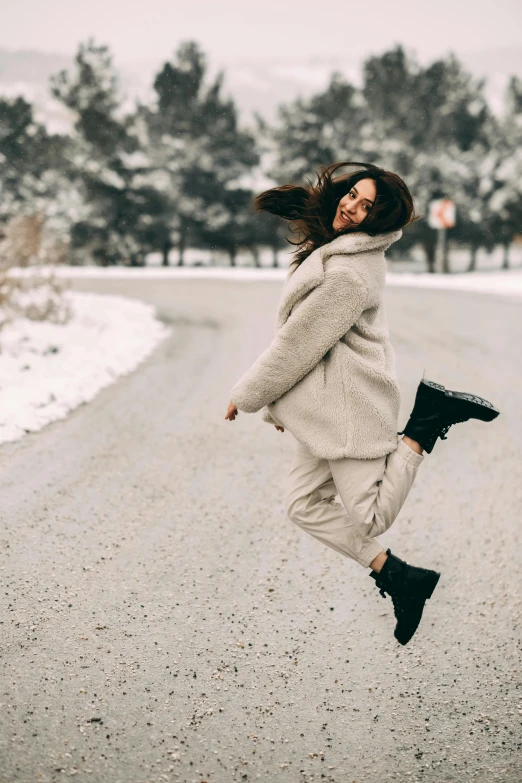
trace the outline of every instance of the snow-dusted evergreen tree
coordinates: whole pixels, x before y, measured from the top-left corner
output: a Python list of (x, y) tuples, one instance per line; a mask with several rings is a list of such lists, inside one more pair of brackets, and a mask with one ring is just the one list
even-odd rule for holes
[[(66, 242), (56, 219), (58, 215), (60, 186), (64, 185), (62, 156), (65, 148), (65, 141), (62, 137), (49, 134), (43, 126), (35, 121), (32, 106), (24, 99), (19, 97), (11, 100), (0, 98), (0, 328), (12, 318), (21, 316), (41, 320), (66, 320), (68, 312), (66, 302), (61, 296), (62, 286), (42, 265), (66, 260)], [(24, 275), (13, 274), (13, 268), (29, 267)]]
[(135, 126), (135, 114), (124, 114), (121, 108), (117, 77), (108, 48), (97, 45), (92, 40), (79, 46), (74, 67), (70, 72), (64, 71), (52, 79), (52, 91), (74, 114), (75, 141), (71, 170), (74, 181), (79, 185), (88, 208), (88, 214), (72, 226), (72, 246), (89, 252), (98, 263), (105, 264), (124, 262), (138, 264), (143, 262), (142, 234), (146, 231), (150, 215), (158, 206), (158, 195), (154, 189), (139, 182), (139, 177), (150, 163), (143, 152)]
[[(252, 131), (256, 139), (259, 162), (242, 180), (244, 185), (254, 194), (258, 194), (277, 185), (277, 180), (268, 173), (275, 170), (279, 145), (274, 136), (272, 126), (256, 111), (254, 115), (255, 126)], [(279, 250), (290, 250), (287, 240), (287, 227), (280, 218), (267, 212), (250, 212), (249, 223), (249, 237), (252, 243), (249, 247), (253, 257), (255, 266), (260, 265), (260, 251), (262, 247), (271, 249), (272, 254), (272, 267), (279, 267)]]
[(305, 99), (301, 97), (290, 103), (279, 106), (277, 121), (271, 135), (275, 146), (273, 159), (269, 161), (267, 174), (280, 183), (302, 182), (307, 178), (315, 178), (313, 174), (323, 166), (344, 159), (359, 160), (364, 150), (363, 142), (367, 117), (362, 97), (356, 88), (345, 80), (340, 73), (334, 72), (326, 89)]
[(506, 269), (509, 265), (509, 250), (515, 235), (522, 233), (522, 81), (514, 75), (509, 82), (506, 93), (505, 110), (502, 116), (490, 126), (490, 149), (480, 166), (481, 182), (480, 195), (486, 205), (490, 222), (491, 237), (494, 242), (502, 245), (504, 249), (504, 258), (503, 265)]
[(238, 127), (237, 111), (234, 102), (222, 95), (223, 73), (219, 73), (211, 85), (206, 82), (207, 65), (205, 56), (196, 43), (188, 41), (180, 46), (171, 62), (166, 62), (154, 80), (155, 105), (140, 108), (140, 115), (148, 126), (153, 183), (168, 202), (168, 218), (155, 221), (157, 236), (163, 252), (163, 263), (167, 264), (171, 247), (178, 247), (178, 264), (183, 264), (185, 247), (203, 244), (227, 250), (233, 263), (239, 245), (246, 241), (251, 194), (241, 186), (241, 180), (259, 160), (253, 136)]
[[(483, 92), (483, 82), (472, 79), (452, 54), (423, 68), (399, 46), (381, 56), (367, 59), (364, 70), (364, 94), (372, 124), (371, 140), (378, 141), (381, 151), (380, 164), (397, 172), (404, 177), (414, 195), (418, 212), (425, 216), (430, 200), (444, 196), (453, 199), (458, 207), (458, 225), (448, 232), (449, 237), (459, 237), (475, 244), (485, 244), (487, 231), (482, 201), (477, 195), (478, 180), (477, 163), (488, 151), (488, 126), (490, 114)], [(408, 242), (420, 242), (424, 247), (429, 268), (434, 271), (436, 240), (434, 232), (423, 218), (410, 228)]]
[(62, 173), (67, 166), (67, 138), (49, 133), (43, 125), (35, 121), (32, 106), (22, 96), (12, 99), (0, 99), (0, 185), (2, 196), (0, 204), (0, 224), (21, 215), (29, 216), (37, 215), (43, 231), (50, 228), (59, 240), (66, 241), (66, 231), (60, 222), (61, 210), (60, 194), (67, 189), (67, 182)]
[(411, 172), (415, 150), (412, 141), (416, 96), (419, 67), (413, 57), (408, 55), (401, 46), (379, 55), (370, 57), (363, 64), (363, 81), (361, 90), (367, 118), (362, 133), (364, 141), (364, 159), (368, 160), (407, 177)]

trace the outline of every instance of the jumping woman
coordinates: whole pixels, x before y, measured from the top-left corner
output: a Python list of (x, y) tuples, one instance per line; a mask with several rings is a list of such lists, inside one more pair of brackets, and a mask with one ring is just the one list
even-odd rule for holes
[[(256, 196), (254, 208), (272, 213), (287, 221), (300, 238), (280, 298), (274, 340), (232, 388), (226, 419), (233, 421), (239, 410), (250, 413), (263, 409), (262, 418), (282, 432), (287, 428), (297, 441), (289, 475), (286, 508), (289, 519), (321, 542), (369, 569), (382, 596), (390, 595), (396, 619), (395, 638), (405, 646), (419, 625), (426, 600), (431, 597), (441, 575), (436, 571), (410, 565), (379, 544), (378, 537), (393, 524), (411, 488), (425, 453), (431, 453), (437, 438), (445, 439), (451, 425), (473, 419), (492, 421), (500, 413), (491, 403), (473, 394), (447, 390), (443, 385), (424, 379), (418, 385), (413, 410), (403, 431), (397, 432), (400, 396), (383, 299), (386, 269), (384, 251), (402, 236), (402, 229), (415, 219), (412, 196), (400, 176), (367, 163), (342, 162), (322, 169), (316, 185), (275, 187)], [(333, 178), (336, 169), (351, 166), (352, 172)]]

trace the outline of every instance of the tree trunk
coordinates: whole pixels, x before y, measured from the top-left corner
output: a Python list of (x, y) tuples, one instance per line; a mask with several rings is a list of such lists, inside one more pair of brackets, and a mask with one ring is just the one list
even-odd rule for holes
[(236, 266), (236, 262), (237, 248), (233, 246), (229, 248), (230, 266), (234, 267)]
[(256, 245), (251, 248), (251, 252), (253, 257), (254, 265), (257, 269), (261, 267), (259, 249)]
[(178, 245), (178, 266), (184, 266), (184, 257), (186, 246), (186, 228), (184, 224), (182, 224), (180, 230), (179, 240)]
[(425, 253), (429, 273), (435, 273), (436, 259), (436, 244), (431, 241), (427, 241), (422, 242)]
[(478, 247), (472, 243), (470, 250), (470, 259), (467, 271), (472, 272), (476, 270), (477, 255)]
[(439, 241), (439, 250), (441, 257), (441, 263), (442, 273), (446, 274), (450, 274), (449, 257), (449, 245), (447, 235), (447, 231), (444, 227), (443, 229), (438, 229)]
[(509, 269), (509, 258), (510, 244), (512, 243), (507, 243), (503, 245), (504, 249), (504, 253), (503, 258), (502, 269)]
[(140, 251), (133, 255), (132, 260), (132, 265), (134, 266), (141, 267), (145, 266), (145, 258), (143, 252)]
[(162, 251), (162, 266), (169, 266), (169, 254), (172, 248), (172, 244), (170, 240), (166, 240), (163, 244)]
[(273, 268), (277, 268), (279, 266), (278, 259), (278, 251), (277, 247), (274, 246), (272, 249), (273, 255), (273, 262), (272, 264)]

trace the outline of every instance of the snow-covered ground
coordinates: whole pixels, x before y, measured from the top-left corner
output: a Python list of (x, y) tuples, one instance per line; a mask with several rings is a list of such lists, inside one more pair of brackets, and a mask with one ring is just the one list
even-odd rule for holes
[[(229, 267), (229, 258), (225, 252), (191, 248), (187, 248), (184, 255), (186, 269), (194, 267), (220, 270)], [(422, 273), (426, 271), (425, 254), (420, 246), (415, 246), (406, 254), (389, 258), (389, 267), (392, 272)], [(502, 269), (504, 251), (501, 246), (497, 246), (491, 251), (487, 251), (483, 248), (479, 248), (476, 255), (476, 271), (498, 271)], [(451, 273), (467, 272), (470, 260), (469, 249), (452, 245), (449, 252)], [(258, 259), (262, 269), (269, 273), (273, 267), (273, 255), (271, 249), (260, 247)], [(512, 268), (522, 267), (522, 242), (514, 242), (510, 249), (510, 264)], [(236, 258), (237, 268), (253, 269), (253, 258), (251, 253), (244, 249), (238, 251)], [(162, 257), (160, 253), (149, 253), (146, 258), (147, 269), (162, 270)], [(283, 249), (278, 252), (278, 263), (281, 268), (287, 268), (292, 259), (291, 253)], [(177, 268), (178, 258), (177, 250), (173, 250), (170, 255), (171, 268)], [(93, 267), (82, 267), (88, 271)], [(63, 272), (67, 273), (66, 267)]]
[[(141, 268), (119, 267), (94, 267), (82, 266), (57, 269), (59, 277), (67, 278), (132, 279), (138, 278), (155, 279), (217, 279), (243, 281), (268, 280), (283, 281), (288, 273), (287, 268), (217, 267), (145, 267)], [(522, 268), (506, 270), (479, 271), (474, 273), (436, 274), (400, 272), (393, 272), (393, 266), (388, 266), (387, 285), (396, 286), (426, 287), (494, 294), (517, 298), (522, 297)]]
[(74, 408), (90, 400), (103, 388), (114, 382), (118, 377), (134, 369), (171, 330), (155, 318), (154, 308), (141, 302), (122, 297), (66, 292), (73, 315), (66, 325), (61, 325), (19, 318), (6, 325), (0, 332), (0, 443), (17, 440), (26, 433), (39, 430), (50, 422), (63, 418)]
[(426, 287), (450, 290), (466, 291), (485, 294), (493, 294), (516, 298), (522, 298), (522, 269), (511, 269), (513, 270), (450, 274), (452, 275), (434, 274), (392, 273), (387, 274), (387, 284), (395, 286)]

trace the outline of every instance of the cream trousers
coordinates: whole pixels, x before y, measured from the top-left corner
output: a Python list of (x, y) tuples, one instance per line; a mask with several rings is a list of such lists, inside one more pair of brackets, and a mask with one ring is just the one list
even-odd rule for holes
[[(368, 460), (348, 458), (329, 460), (315, 457), (302, 443), (296, 440), (296, 447), (289, 475), (286, 499), (286, 511), (290, 519), (304, 530), (333, 549), (367, 567), (379, 553), (386, 550), (374, 539), (389, 528), (397, 516), (410, 490), (424, 456), (418, 454), (408, 447), (401, 438), (396, 449), (386, 456)], [(335, 500), (338, 494), (342, 503)]]

